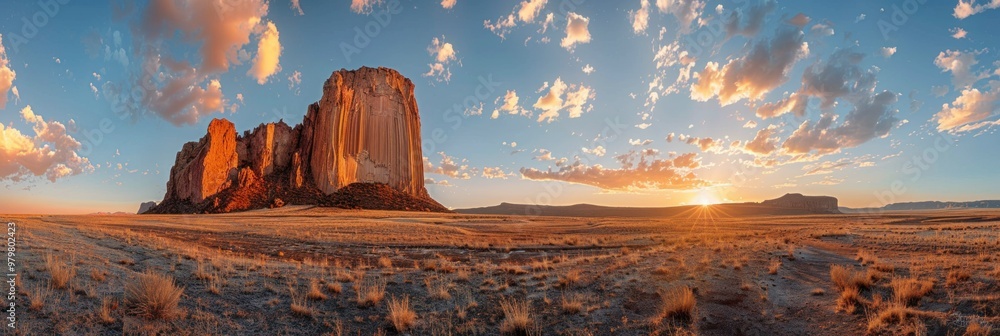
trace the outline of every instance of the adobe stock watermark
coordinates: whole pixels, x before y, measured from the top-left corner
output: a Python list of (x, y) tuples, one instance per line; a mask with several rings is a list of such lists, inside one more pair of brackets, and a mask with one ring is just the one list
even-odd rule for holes
[(61, 8), (70, 2), (70, 0), (40, 0), (36, 2), (39, 10), (30, 15), (21, 18), (20, 31), (3, 35), (9, 39), (11, 48), (15, 53), (19, 52), (21, 46), (25, 45), (35, 38), (43, 27), (44, 27), (60, 12)]
[(391, 24), (393, 16), (400, 14), (403, 10), (399, 0), (391, 0), (380, 10), (372, 14), (373, 19), (364, 24), (363, 28), (357, 25), (352, 29), (355, 33), (351, 43), (341, 42), (339, 46), (344, 57), (348, 63), (351, 63), (353, 55), (358, 55), (371, 44), (372, 40)]
[(917, 13), (923, 4), (927, 3), (928, 0), (904, 0), (899, 3), (894, 3), (891, 7), (889, 21), (883, 18), (877, 21), (877, 26), (884, 40), (889, 40), (889, 34), (899, 30), (901, 26), (905, 25), (910, 21), (911, 17)]
[(901, 168), (901, 171), (904, 177), (898, 178), (889, 183), (888, 187), (879, 191), (875, 191), (874, 196), (877, 202), (870, 204), (868, 211), (874, 213), (881, 213), (883, 207), (896, 202), (897, 197), (901, 196), (908, 192), (907, 184), (919, 181), (925, 172), (931, 169), (934, 164), (940, 160), (942, 154), (951, 149), (955, 142), (954, 136), (946, 132), (940, 132), (938, 137), (934, 141), (932, 145), (926, 148), (917, 155), (914, 155), (905, 162)]
[(434, 129), (429, 133), (430, 137), (423, 138), (421, 144), (423, 153), (432, 153), (437, 152), (437, 147), (449, 140), (448, 129), (453, 131), (459, 129), (462, 125), (464, 120), (472, 116), (464, 112), (479, 106), (485, 102), (494, 100), (496, 98), (495, 94), (502, 83), (493, 80), (493, 74), (478, 77), (478, 85), (474, 88), (473, 93), (465, 97), (461, 103), (456, 103), (445, 110), (442, 114), (442, 120), (451, 126), (446, 128), (442, 127), (438, 127)]

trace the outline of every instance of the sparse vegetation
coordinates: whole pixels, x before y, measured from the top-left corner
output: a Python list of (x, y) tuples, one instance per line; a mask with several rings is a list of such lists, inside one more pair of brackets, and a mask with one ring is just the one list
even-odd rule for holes
[(388, 319), (396, 331), (401, 332), (407, 331), (415, 325), (417, 320), (417, 315), (410, 306), (410, 300), (408, 296), (404, 296), (398, 299), (393, 296), (388, 300), (388, 310), (389, 312)]
[(533, 322), (530, 309), (530, 302), (525, 300), (520, 300), (512, 298), (501, 298), (500, 302), (500, 306), (504, 316), (503, 320), (500, 327), (501, 332), (507, 334), (526, 335), (530, 332)]
[(911, 278), (893, 279), (890, 284), (893, 291), (896, 302), (906, 305), (911, 304), (928, 294), (933, 288), (934, 283), (927, 280), (920, 280)]
[(45, 261), (45, 266), (50, 275), (50, 287), (57, 289), (66, 289), (69, 285), (70, 281), (75, 275), (75, 268), (71, 265), (62, 262), (59, 258), (53, 255), (47, 255)]
[(572, 293), (574, 294), (565, 295), (565, 293), (562, 297), (560, 306), (563, 312), (567, 314), (576, 314), (580, 313), (583, 309), (585, 298), (584, 296), (578, 293)]
[(660, 306), (660, 313), (659, 318), (677, 318), (685, 320), (689, 320), (693, 318), (696, 301), (694, 293), (692, 289), (686, 286), (683, 286), (660, 292), (661, 301)]
[(176, 285), (174, 279), (168, 276), (148, 271), (135, 276), (125, 287), (125, 301), (132, 314), (150, 319), (171, 319), (180, 313), (178, 306), (184, 289)]
[(831, 265), (830, 274), (832, 282), (842, 291), (853, 288), (858, 289), (866, 288), (872, 285), (872, 279), (868, 272), (856, 271), (850, 268), (840, 265)]
[(768, 267), (768, 274), (774, 275), (778, 273), (779, 268), (781, 267), (781, 263), (780, 260), (772, 260)]
[(311, 300), (326, 300), (327, 296), (320, 288), (319, 280), (313, 277), (310, 281), (309, 290), (306, 294), (306, 297)]
[(356, 294), (356, 301), (359, 306), (372, 306), (382, 301), (385, 295), (386, 283), (379, 278), (366, 278), (361, 281), (356, 282), (355, 286)]
[[(995, 335), (994, 290), (1000, 277), (993, 252), (1000, 252), (1000, 245), (989, 239), (998, 225), (984, 220), (959, 225), (947, 221), (978, 216), (952, 216), (912, 225), (898, 218), (864, 217), (865, 224), (850, 216), (790, 221), (783, 218), (731, 219), (692, 228), (687, 220), (667, 219), (620, 220), (600, 219), (523, 219), (512, 236), (507, 217), (478, 217), (472, 225), (457, 214), (435, 225), (417, 224), (402, 213), (349, 212), (353, 218), (323, 217), (323, 225), (302, 224), (316, 219), (301, 217), (279, 230), (249, 224), (239, 215), (217, 216), (233, 223), (196, 215), (179, 220), (151, 216), (153, 221), (183, 228), (183, 240), (166, 228), (128, 221), (128, 230), (109, 225), (78, 225), (60, 234), (58, 218), (43, 222), (24, 217), (26, 250), (44, 252), (27, 255), (16, 283), (27, 315), (44, 322), (22, 321), (40, 334), (74, 333), (60, 326), (89, 321), (79, 332), (97, 334), (219, 334), (225, 328), (279, 335), (293, 328), (334, 335), (377, 334), (538, 334), (594, 335), (613, 334), (691, 335), (705, 333), (719, 307), (732, 309), (723, 322), (736, 328), (752, 324), (763, 333), (808, 333), (818, 323), (829, 327), (825, 331), (849, 334), (858, 330), (881, 335), (912, 334)], [(139, 267), (159, 271), (181, 291), (172, 314), (147, 313), (120, 291), (123, 286), (139, 287)], [(70, 276), (60, 290), (51, 273), (62, 269), (83, 271), (84, 277)], [(254, 215), (253, 221), (287, 221), (264, 213)], [(761, 324), (758, 314), (773, 315), (772, 323)], [(653, 290), (666, 283), (671, 290)], [(276, 323), (260, 323), (262, 316)]]

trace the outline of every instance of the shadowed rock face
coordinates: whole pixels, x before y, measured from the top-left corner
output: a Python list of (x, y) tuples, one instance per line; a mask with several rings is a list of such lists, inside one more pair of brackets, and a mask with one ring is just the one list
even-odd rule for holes
[(141, 203), (139, 208), (137, 212), (137, 214), (142, 214), (148, 211), (154, 207), (156, 206), (156, 202), (151, 201), (149, 202), (145, 202)]
[(278, 204), (330, 204), (325, 199), (340, 189), (355, 183), (380, 183), (400, 193), (396, 196), (429, 201), (412, 203), (429, 205), (423, 208), (401, 210), (448, 211), (431, 199), (424, 187), (419, 115), (411, 81), (392, 69), (363, 67), (354, 71), (342, 70), (333, 73), (324, 85), (322, 100), (309, 106), (302, 124), (293, 128), (282, 122), (263, 124), (238, 136), (232, 123), (224, 119), (214, 119), (209, 125), (208, 134), (199, 141), (187, 143), (177, 155), (175, 164), (171, 171), (164, 200), (148, 213), (178, 213), (227, 212), (269, 207)]

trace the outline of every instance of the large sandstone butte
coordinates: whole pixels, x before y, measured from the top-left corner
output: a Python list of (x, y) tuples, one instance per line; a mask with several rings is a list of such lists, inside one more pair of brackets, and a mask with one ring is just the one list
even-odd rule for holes
[[(424, 185), (419, 114), (411, 81), (392, 69), (363, 67), (354, 71), (342, 70), (334, 72), (324, 85), (322, 99), (310, 105), (302, 123), (293, 128), (282, 122), (263, 124), (238, 136), (233, 124), (226, 119), (213, 119), (209, 125), (208, 134), (199, 141), (186, 143), (177, 155), (171, 171), (164, 200), (146, 213), (218, 213), (281, 206), (285, 204), (314, 204), (356, 208), (375, 207), (382, 209), (426, 211), (449, 211), (429, 197)], [(381, 187), (346, 187), (353, 184), (376, 184)]]

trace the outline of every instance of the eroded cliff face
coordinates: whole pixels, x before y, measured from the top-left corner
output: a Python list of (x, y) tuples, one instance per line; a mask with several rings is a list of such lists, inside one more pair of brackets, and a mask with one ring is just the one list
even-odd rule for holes
[[(282, 122), (262, 124), (238, 137), (232, 123), (224, 119), (214, 119), (209, 125), (208, 134), (199, 141), (186, 143), (178, 154), (170, 175), (164, 200), (148, 213), (181, 213), (226, 212), (294, 204), (342, 204), (338, 200), (380, 196), (350, 195), (331, 195), (353, 183), (380, 183), (399, 193), (378, 192), (371, 195), (392, 195), (414, 199), (389, 203), (403, 205), (400, 210), (448, 211), (429, 197), (424, 186), (419, 113), (413, 91), (414, 84), (393, 69), (363, 67), (354, 71), (342, 70), (333, 73), (324, 86), (321, 101), (310, 105), (301, 125), (291, 127)], [(358, 191), (379, 190), (370, 188), (352, 188)]]
[(334, 73), (325, 83), (323, 96), (315, 108), (309, 110), (306, 120), (311, 121), (305, 128), (312, 127), (311, 159), (309, 163), (316, 187), (328, 194), (353, 182), (371, 182), (384, 183), (399, 191), (419, 197), (428, 197), (423, 182), (423, 168), (421, 147), (419, 114), (413, 91), (414, 87), (411, 81), (393, 70), (384, 68), (362, 68), (356, 71), (342, 71)]
[(236, 133), (234, 125), (229, 121), (222, 119), (213, 119), (209, 125), (207, 135), (198, 142), (190, 142), (184, 145), (181, 151), (177, 153), (175, 164), (171, 169), (165, 199), (172, 199), (189, 200), (196, 203), (229, 187), (231, 179), (234, 175), (238, 162), (238, 157), (236, 151)]

